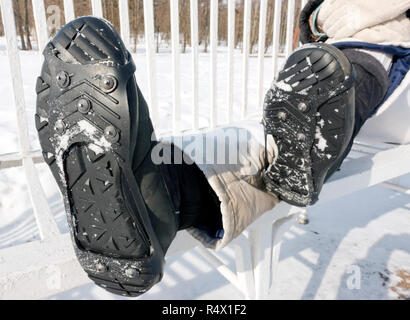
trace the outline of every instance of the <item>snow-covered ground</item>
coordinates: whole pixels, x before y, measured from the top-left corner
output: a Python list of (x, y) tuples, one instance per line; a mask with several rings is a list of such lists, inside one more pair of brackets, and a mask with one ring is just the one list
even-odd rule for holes
[[(353, 195), (310, 209), (309, 213), (311, 222), (307, 226), (295, 225), (286, 235), (282, 248), (275, 297), (279, 299), (361, 299), (410, 298), (410, 197), (377, 186)], [(139, 299), (227, 299), (242, 298), (237, 291), (194, 250), (170, 258), (167, 263), (164, 279), (160, 284)], [(0, 170), (0, 248), (35, 240), (39, 238), (27, 190), (23, 168)], [(4, 51), (0, 51), (0, 153), (18, 152), (17, 128), (12, 96), (11, 81), (7, 58)], [(35, 96), (35, 80), (40, 71), (42, 59), (37, 52), (21, 52), (21, 61), (31, 144), (33, 149), (40, 148), (34, 126)], [(165, 51), (156, 57), (157, 66), (158, 94), (160, 120), (158, 128), (162, 133), (171, 129), (172, 89), (171, 55)], [(181, 56), (181, 100), (182, 128), (190, 128), (192, 115), (192, 70), (191, 57), (188, 53)], [(67, 232), (61, 197), (46, 165), (40, 163), (37, 168), (52, 211), (61, 231)], [(207, 126), (209, 121), (209, 54), (200, 53), (200, 106), (200, 126)], [(227, 118), (226, 88), (227, 82), (227, 57), (225, 48), (220, 48), (218, 54), (218, 121), (223, 124)], [(56, 299), (122, 299), (90, 284), (50, 297)], [(242, 56), (239, 51), (235, 55), (235, 106), (234, 119), (239, 119), (241, 102)], [(257, 59), (251, 57), (249, 71), (249, 112), (256, 111), (257, 71)], [(133, 56), (137, 67), (136, 78), (143, 93), (147, 93), (147, 76), (145, 55), (142, 51)], [(268, 89), (271, 81), (272, 58), (265, 58), (265, 69), (264, 90)], [(221, 252), (221, 258), (233, 267), (233, 250), (229, 246)], [(348, 289), (352, 279), (360, 270), (360, 289)], [(400, 180), (410, 186), (410, 175)]]

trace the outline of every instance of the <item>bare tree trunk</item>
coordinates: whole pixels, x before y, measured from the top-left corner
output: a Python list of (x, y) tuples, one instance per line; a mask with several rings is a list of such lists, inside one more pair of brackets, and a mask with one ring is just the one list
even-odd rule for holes
[(30, 28), (29, 19), (28, 4), (28, 0), (24, 0), (25, 22), (24, 20), (24, 29), (26, 37), (26, 41), (28, 50), (32, 50), (32, 46), (30, 38)]
[(209, 43), (210, 22), (209, 20), (210, 16), (209, 14), (210, 12), (209, 1), (205, 0), (204, 3), (204, 10), (205, 26), (203, 29), (204, 50), (204, 52), (207, 52), (208, 47)]
[(143, 27), (142, 27), (144, 23), (143, 10), (143, 0), (134, 0), (128, 2), (129, 4), (129, 9), (130, 25), (131, 27), (130, 31), (134, 41), (134, 49), (136, 53), (138, 41), (140, 34), (144, 31)]
[(156, 35), (156, 53), (159, 53), (159, 42), (160, 34), (159, 30), (157, 30)]
[(14, 4), (14, 12), (16, 20), (17, 31), (21, 41), (22, 46), (22, 50), (27, 50), (26, 44), (25, 42), (23, 26), (22, 16), (20, 8), (20, 1), (15, 1)]
[(159, 52), (160, 41), (169, 41), (170, 37), (170, 6), (169, 0), (154, 0), (154, 29), (156, 34), (157, 46), (156, 51)]
[(181, 0), (180, 3), (179, 8), (180, 32), (183, 36), (184, 37), (183, 41), (183, 45), (182, 52), (185, 53), (186, 51), (186, 47), (190, 39), (190, 19), (189, 2), (186, 0)]
[(184, 35), (183, 46), (182, 53), (186, 53), (186, 49), (187, 43), (186, 38)]
[(243, 26), (243, 21), (244, 5), (243, 0), (237, 7), (235, 11), (236, 20), (235, 29), (235, 48), (237, 48), (238, 44), (242, 42)]
[(253, 1), (251, 7), (252, 9), (251, 16), (250, 45), (250, 53), (254, 53), (254, 47), (256, 44), (258, 40), (258, 31), (260, 10), (260, 3), (254, 2)]
[(268, 1), (267, 12), (267, 25), (265, 39), (265, 48), (264, 53), (266, 54), (267, 51), (270, 46), (271, 46), (273, 38), (273, 26), (274, 6), (274, 0), (270, 0)]
[(84, 16), (92, 14), (92, 10), (90, 1), (88, 0), (77, 0), (75, 1), (74, 2), (75, 14), (77, 17)]

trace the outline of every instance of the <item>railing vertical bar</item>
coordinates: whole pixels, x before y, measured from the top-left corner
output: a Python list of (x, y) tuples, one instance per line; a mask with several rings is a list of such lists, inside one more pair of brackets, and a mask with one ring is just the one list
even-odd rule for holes
[(242, 73), (243, 71), (242, 94), (242, 119), (246, 116), (247, 111), (248, 97), (248, 79), (249, 59), (250, 35), (251, 13), (251, 8), (252, 0), (245, 0), (244, 7), (244, 15), (243, 20), (244, 18), (243, 37), (243, 68)]
[(130, 50), (130, 28), (129, 11), (128, 0), (119, 0), (119, 10), (120, 22), (121, 36), (128, 50)]
[(236, 0), (228, 0), (228, 69), (229, 67), (228, 76), (228, 123), (231, 123), (233, 119), (233, 92), (234, 70), (234, 48), (235, 26), (235, 6)]
[(266, 28), (267, 6), (267, 0), (260, 0), (260, 11), (259, 28), (258, 51), (258, 89), (257, 106), (262, 107), (263, 90), (264, 70), (264, 58), (265, 42)]
[(276, 77), (278, 73), (278, 56), (280, 48), (280, 32), (281, 18), (282, 4), (282, 0), (275, 0), (274, 14), (273, 27), (272, 53), (273, 73), (273, 77), (277, 78)]
[(0, 4), (7, 46), (7, 50), (10, 72), (12, 83), (12, 88), (16, 113), (18, 133), (19, 140), (28, 189), (35, 217), (39, 230), (40, 236), (42, 240), (52, 238), (59, 233), (58, 228), (53, 218), (42, 187), (30, 153), (30, 146), (27, 120), (25, 106), (23, 81), (22, 77), (20, 59), (18, 50), (17, 39), (13, 9), (11, 0), (1, 0)]
[(75, 19), (75, 13), (73, 0), (64, 0), (64, 9), (65, 19), (66, 23), (67, 23)]
[(153, 0), (144, 0), (143, 4), (144, 8), (144, 27), (145, 31), (146, 53), (146, 57), (148, 72), (147, 74), (148, 78), (149, 102), (150, 113), (154, 126), (158, 125), (158, 113), (157, 96), (156, 73), (155, 48), (154, 27), (154, 21)]
[(178, 132), (180, 128), (181, 111), (180, 110), (180, 67), (179, 28), (179, 13), (178, 0), (170, 0), (171, 27), (172, 58), (173, 82), (173, 131)]
[(37, 36), (38, 49), (41, 54), (43, 50), (48, 42), (49, 38), (46, 17), (44, 2), (43, 0), (32, 0), (33, 13), (34, 17)]
[(193, 129), (197, 130), (199, 126), (199, 113), (198, 98), (199, 82), (198, 71), (199, 73), (198, 64), (198, 0), (190, 0), (190, 8), (191, 40), (193, 70), (192, 74), (193, 80)]
[(103, 9), (101, 0), (91, 0), (92, 10), (93, 15), (99, 17), (103, 18)]
[(211, 69), (210, 76), (211, 86), (210, 91), (211, 105), (210, 126), (215, 127), (217, 123), (217, 61), (218, 29), (218, 0), (211, 0), (210, 15), (210, 42), (211, 64)]
[(15, 22), (13, 10), (13, 6), (11, 0), (1, 0), (1, 9), (6, 40), (8, 59), (9, 60), (10, 76), (12, 81), (12, 85), (14, 102), (17, 113), (17, 122), (18, 134), (22, 156), (26, 156), (30, 150), (29, 136), (26, 116), (25, 105), (24, 90), (21, 71), (21, 67), (18, 49), (17, 34), (16, 36)]
[(286, 59), (292, 52), (293, 50), (293, 33), (294, 25), (295, 5), (295, 0), (288, 0), (287, 13), (286, 37), (285, 54)]
[[(308, 1), (309, 0), (301, 0), (301, 11), (303, 10), (306, 5)], [(304, 44), (300, 41), (300, 37), (299, 39), (299, 47), (303, 45)], [(299, 23), (298, 21), (297, 23)]]

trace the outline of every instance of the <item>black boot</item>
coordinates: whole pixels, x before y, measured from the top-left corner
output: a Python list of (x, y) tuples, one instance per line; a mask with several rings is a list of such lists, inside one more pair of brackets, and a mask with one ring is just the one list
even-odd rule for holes
[(355, 77), (352, 65), (343, 53), (333, 46), (325, 44), (309, 44), (303, 46), (294, 52), (288, 59), (277, 80), (266, 94), (264, 108), (263, 122), (265, 129), (265, 135), (272, 135), (278, 148), (278, 156), (276, 162), (268, 166), (264, 174), (264, 180), (268, 191), (278, 195), (280, 199), (297, 206), (305, 206), (313, 204), (317, 201), (323, 184), (329, 172), (333, 172), (337, 168), (352, 137), (354, 128), (355, 107), (354, 84)]
[[(356, 72), (357, 78), (355, 85), (355, 122), (352, 137), (349, 144), (339, 162), (340, 163), (333, 168), (338, 169), (345, 158), (351, 150), (355, 138), (366, 121), (372, 116), (383, 101), (389, 87), (389, 80), (387, 72), (379, 61), (370, 54), (354, 49), (344, 49), (342, 51), (347, 57), (352, 64)], [(335, 170), (333, 170), (328, 173), (328, 179)]]
[(129, 296), (136, 296), (145, 292), (162, 278), (165, 253), (179, 228), (178, 213), (161, 173), (161, 167), (153, 164), (151, 160), (151, 150), (157, 142), (151, 140), (153, 129), (145, 101), (136, 84), (134, 76), (135, 67), (131, 57), (117, 33), (107, 21), (91, 17), (82, 17), (64, 26), (44, 50), (45, 62), (36, 86), (37, 98), (36, 125), (45, 161), (49, 166), (62, 192), (75, 251), (81, 265), (95, 283), (111, 292)]

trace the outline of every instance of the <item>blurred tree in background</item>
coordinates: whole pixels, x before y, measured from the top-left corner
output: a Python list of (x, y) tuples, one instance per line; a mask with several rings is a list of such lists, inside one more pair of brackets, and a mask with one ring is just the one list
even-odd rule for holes
[[(16, 28), (22, 50), (32, 50), (32, 43), (36, 41), (36, 33), (33, 14), (32, 1), (44, 1), (48, 18), (51, 14), (47, 9), (51, 6), (56, 6), (61, 14), (61, 26), (65, 24), (63, 0), (13, 0)], [(170, 0), (154, 0), (154, 28), (157, 53), (162, 46), (168, 46), (170, 41)], [(134, 50), (136, 50), (138, 43), (142, 41), (144, 36), (143, 0), (129, 0), (129, 9), (131, 42)], [(198, 0), (198, 35), (199, 43), (206, 53), (209, 46), (209, 26), (210, 0)], [(190, 0), (179, 0), (179, 22), (181, 51), (185, 52), (191, 41), (190, 28)], [(227, 41), (228, 27), (228, 6), (226, 0), (218, 0), (218, 40), (220, 45), (225, 45)], [(252, 0), (250, 35), (250, 53), (256, 52), (259, 34), (259, 20), (260, 0)], [(120, 33), (120, 22), (118, 0), (102, 0), (104, 18), (110, 21)], [(235, 7), (235, 48), (242, 48), (244, 0), (237, 0)], [(272, 44), (274, 5), (275, 0), (268, 0), (267, 15), (267, 29), (265, 43), (265, 53)], [(90, 0), (75, 0), (74, 5), (76, 17), (93, 14)], [(281, 45), (285, 40), (285, 30), (287, 10), (287, 0), (282, 0), (281, 27)], [(295, 23), (300, 12), (301, 0), (296, 0)], [(49, 32), (51, 37), (57, 32), (56, 28), (51, 28)], [(3, 36), (3, 27), (0, 16), (0, 36)]]

